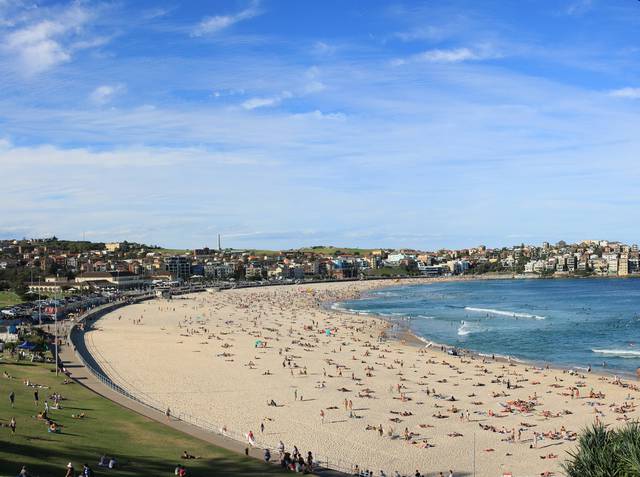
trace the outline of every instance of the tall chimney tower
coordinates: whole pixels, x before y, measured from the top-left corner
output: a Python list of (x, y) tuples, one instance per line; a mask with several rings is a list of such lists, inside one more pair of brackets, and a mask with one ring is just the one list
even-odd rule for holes
[(222, 235), (218, 234), (218, 251), (221, 251), (221, 236)]

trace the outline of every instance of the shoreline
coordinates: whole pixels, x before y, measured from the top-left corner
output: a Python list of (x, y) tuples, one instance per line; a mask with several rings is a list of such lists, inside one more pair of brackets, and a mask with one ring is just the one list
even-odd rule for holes
[[(625, 401), (625, 394), (638, 392), (593, 374), (582, 377), (554, 369), (537, 369), (527, 364), (483, 360), (474, 355), (452, 356), (441, 352), (437, 346), (426, 348), (405, 335), (378, 341), (379, 332), (389, 332), (390, 323), (375, 315), (361, 316), (322, 309), (321, 302), (346, 300), (371, 289), (415, 283), (422, 280), (379, 281), (255, 288), (184, 296), (172, 301), (158, 299), (124, 308), (97, 321), (87, 340), (92, 354), (102, 361), (109, 376), (129, 388), (137, 389), (178, 413), (183, 412), (225, 427), (239, 435), (253, 429), (260, 445), (274, 447), (279, 439), (313, 452), (321, 461), (341, 462), (341, 470), (349, 471), (349, 462), (392, 475), (394, 470), (413, 475), (415, 470), (466, 473), (472, 470), (469, 452), (476, 438), (478, 475), (498, 475), (507, 470), (519, 475), (537, 475), (545, 471), (559, 472), (560, 456), (573, 445), (572, 435), (593, 420), (597, 408), (602, 419), (616, 425), (616, 414), (608, 406)], [(597, 407), (588, 406), (590, 388), (607, 395)], [(530, 448), (534, 431), (540, 435), (551, 448)], [(341, 409), (346, 398), (354, 401), (353, 419)], [(528, 402), (526, 411), (517, 411), (510, 402)], [(370, 431), (384, 422), (384, 436)], [(268, 340), (266, 347), (254, 347), (255, 340)], [(323, 409), (329, 422), (320, 422), (319, 409)], [(560, 424), (567, 429), (567, 438), (560, 438)], [(504, 441), (518, 428), (518, 439)], [(573, 391), (582, 388), (581, 398), (573, 399)], [(637, 411), (625, 407), (627, 414), (635, 419)], [(265, 435), (258, 432), (260, 421), (266, 425)], [(279, 407), (265, 406), (273, 398)], [(284, 367), (283, 355), (291, 366)], [(333, 330), (325, 336), (324, 327)]]
[[(431, 344), (435, 350), (441, 347), (440, 351), (448, 355), (446, 351), (454, 349), (460, 351), (464, 355), (479, 358), (492, 359), (497, 362), (511, 363), (512, 361), (519, 364), (528, 365), (537, 369), (554, 369), (560, 371), (572, 371), (578, 374), (592, 374), (609, 378), (618, 376), (631, 380), (638, 380), (639, 376), (630, 371), (617, 369), (606, 370), (601, 367), (596, 368), (592, 366), (589, 372), (587, 366), (572, 365), (550, 361), (544, 362), (511, 355), (488, 353), (438, 342), (426, 336), (422, 336), (411, 329), (409, 325), (405, 325), (403, 332), (405, 338), (416, 346), (421, 347)], [(368, 300), (367, 297), (362, 296), (354, 299), (327, 303), (327, 311), (358, 316), (369, 316), (393, 325), (400, 325), (392, 317), (370, 312), (363, 313), (355, 311), (351, 311), (341, 308), (333, 308), (333, 306), (348, 301)], [(404, 284), (393, 284), (383, 288), (373, 288), (377, 291), (396, 288), (402, 286), (417, 286), (424, 285), (424, 283)], [(404, 321), (411, 322), (411, 318), (406, 315), (399, 314), (396, 318), (409, 318)], [(450, 281), (465, 281), (463, 280), (442, 280), (436, 279), (427, 283)], [(600, 278), (598, 277), (584, 277), (588, 278)]]

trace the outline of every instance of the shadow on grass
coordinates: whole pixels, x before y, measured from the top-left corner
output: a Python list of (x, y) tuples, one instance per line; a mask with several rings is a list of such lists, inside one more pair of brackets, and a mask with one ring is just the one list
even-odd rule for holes
[(25, 367), (30, 367), (37, 366), (42, 363), (34, 363), (22, 361), (16, 361), (12, 362), (4, 362), (3, 365), (10, 366)]
[(65, 464), (71, 461), (79, 472), (86, 462), (93, 468), (96, 476), (105, 475), (116, 477), (171, 476), (179, 463), (186, 467), (190, 476), (196, 477), (223, 476), (238, 477), (264, 475), (284, 476), (291, 474), (282, 471), (278, 466), (265, 464), (255, 459), (233, 454), (218, 457), (189, 460), (179, 459), (180, 451), (176, 450), (176, 458), (159, 460), (150, 456), (114, 456), (118, 462), (118, 468), (110, 470), (102, 469), (96, 465), (102, 454), (111, 455), (108, 450), (85, 446), (81, 449), (67, 449), (57, 452), (49, 451), (46, 447), (32, 446), (26, 444), (7, 442), (2, 449), (3, 457), (10, 453), (17, 457), (13, 463), (4, 459), (0, 460), (0, 474), (5, 475), (16, 475), (20, 470), (21, 466), (26, 464), (33, 477), (42, 477), (60, 475), (66, 471)]

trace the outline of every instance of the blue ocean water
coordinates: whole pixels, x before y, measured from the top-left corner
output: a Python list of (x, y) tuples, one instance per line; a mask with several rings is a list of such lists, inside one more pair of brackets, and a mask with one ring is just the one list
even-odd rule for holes
[(397, 287), (369, 292), (361, 299), (337, 304), (333, 307), (356, 313), (380, 315), (390, 320), (401, 320), (416, 334), (429, 340), (483, 353), (510, 356), (540, 363), (582, 367), (592, 366), (594, 371), (603, 370), (634, 373), (640, 365), (640, 279), (563, 279), (559, 280), (486, 280), (459, 282), (445, 282)]

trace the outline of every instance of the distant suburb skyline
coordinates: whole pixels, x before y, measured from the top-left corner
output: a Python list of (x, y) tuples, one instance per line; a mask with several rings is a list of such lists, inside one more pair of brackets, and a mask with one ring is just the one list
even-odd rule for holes
[(216, 246), (216, 233), (222, 233), (224, 246), (281, 249), (321, 244), (360, 247), (456, 248), (481, 244), (493, 246), (603, 238), (631, 243), (640, 241), (638, 223), (640, 164), (640, 2), (635, 0), (407, 1), (305, 1), (285, 0), (72, 2), (0, 0), (0, 238), (48, 236), (101, 241), (129, 240), (180, 248)]

